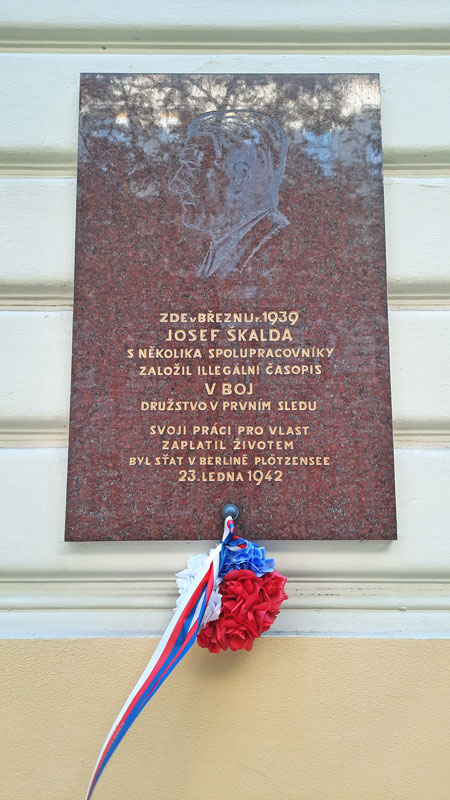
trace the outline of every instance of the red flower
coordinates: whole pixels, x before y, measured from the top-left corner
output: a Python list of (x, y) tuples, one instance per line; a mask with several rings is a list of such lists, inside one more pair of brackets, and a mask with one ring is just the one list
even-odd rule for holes
[(252, 570), (233, 570), (225, 575), (219, 589), (222, 596), (222, 606), (219, 618), (208, 623), (198, 636), (198, 644), (214, 653), (229, 649), (236, 650), (242, 649), (251, 650), (255, 639), (270, 628), (279, 612), (281, 604), (287, 597), (284, 588), (287, 579), (275, 570), (258, 577)]

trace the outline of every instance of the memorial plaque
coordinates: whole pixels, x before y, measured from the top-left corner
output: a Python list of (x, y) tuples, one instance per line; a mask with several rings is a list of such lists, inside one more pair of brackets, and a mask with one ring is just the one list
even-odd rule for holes
[(81, 79), (73, 355), (66, 540), (214, 539), (221, 504), (234, 501), (241, 509), (240, 534), (257, 539), (392, 539), (396, 537), (387, 319), (379, 81), (376, 75), (85, 74)]

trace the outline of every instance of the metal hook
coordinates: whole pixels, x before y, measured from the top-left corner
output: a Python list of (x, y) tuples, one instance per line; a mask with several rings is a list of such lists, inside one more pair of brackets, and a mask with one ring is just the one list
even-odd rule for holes
[(239, 509), (237, 505), (233, 503), (227, 503), (222, 508), (222, 516), (224, 520), (229, 516), (231, 516), (234, 522), (238, 518), (239, 514)]

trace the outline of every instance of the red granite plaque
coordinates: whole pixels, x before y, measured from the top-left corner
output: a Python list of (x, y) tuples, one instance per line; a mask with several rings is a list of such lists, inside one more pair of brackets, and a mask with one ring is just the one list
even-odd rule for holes
[(239, 530), (243, 536), (262, 539), (392, 539), (396, 537), (388, 347), (379, 83), (377, 75), (281, 74), (210, 75), (86, 74), (81, 79), (73, 355), (66, 540), (213, 539), (222, 503), (235, 502), (241, 510)]

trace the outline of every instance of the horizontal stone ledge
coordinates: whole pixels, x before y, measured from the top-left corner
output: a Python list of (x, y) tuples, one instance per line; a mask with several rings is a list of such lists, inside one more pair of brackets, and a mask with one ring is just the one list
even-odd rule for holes
[[(36, 284), (25, 283), (8, 284), (0, 282), (0, 311), (41, 311), (46, 310), (57, 311), (70, 310), (73, 305), (73, 285), (68, 283)], [(403, 283), (397, 282), (388, 284), (388, 302), (390, 310), (450, 310), (450, 283)]]
[(16, 310), (20, 311), (49, 309), (54, 310), (67, 310), (72, 308), (73, 304), (73, 287), (72, 283), (55, 281), (54, 283), (0, 283), (0, 310)]
[(0, 448), (41, 448), (45, 449), (50, 448), (68, 448), (68, 426), (60, 425), (50, 423), (46, 424), (38, 421), (32, 424), (25, 422), (21, 425), (17, 423), (13, 424), (2, 424), (0, 420)]
[(10, 178), (15, 177), (19, 178), (42, 177), (48, 178), (75, 177), (77, 170), (77, 160), (76, 153), (69, 150), (54, 150), (45, 148), (27, 149), (18, 149), (0, 148), (0, 177)]
[(394, 446), (397, 448), (406, 448), (445, 449), (450, 447), (450, 422), (446, 424), (430, 422), (428, 425), (415, 425), (402, 422), (398, 423), (394, 423)]
[(311, 26), (289, 25), (167, 25), (83, 25), (77, 24), (60, 26), (42, 25), (4, 25), (0, 37), (0, 50), (7, 52), (127, 53), (192, 52), (231, 53), (236, 52), (343, 53), (359, 54), (374, 53), (440, 54), (448, 52), (450, 41), (450, 27), (446, 24), (429, 26), (387, 25), (382, 27), (354, 25)]
[[(17, 422), (11, 423), (2, 423), (0, 419), (0, 449), (31, 448), (68, 448), (68, 426), (42, 422), (38, 421), (32, 424), (25, 421), (21, 425)], [(446, 424), (431, 423), (427, 426), (416, 426), (403, 423), (394, 424), (394, 447), (400, 449), (446, 449), (450, 447), (450, 422)]]
[[(67, 448), (69, 437), (68, 428), (62, 428), (51, 427), (44, 429), (30, 427), (2, 428), (0, 424), (0, 449), (16, 449), (41, 448), (46, 449), (55, 447), (60, 448)], [(404, 428), (394, 429), (394, 447), (398, 449), (425, 450), (442, 450), (450, 447), (450, 425), (444, 430), (429, 428)]]
[[(0, 147), (0, 178), (28, 178), (32, 177), (43, 178), (64, 178), (75, 177), (77, 172), (77, 161), (76, 152), (69, 150), (40, 148), (32, 149), (12, 149)], [(385, 177), (396, 176), (406, 177), (437, 176), (443, 176), (450, 175), (450, 148), (444, 149), (433, 149), (413, 150), (397, 148), (386, 148), (383, 153), (384, 171)]]
[[(34, 580), (0, 581), (0, 611), (29, 610), (140, 609), (173, 609), (177, 595), (175, 580), (158, 578), (118, 580), (57, 580)], [(448, 580), (390, 580), (372, 581), (364, 580), (308, 581), (297, 577), (289, 578), (287, 586), (289, 598), (283, 607), (290, 609), (334, 609), (351, 610), (450, 611), (450, 575)]]
[[(355, 609), (332, 608), (328, 609), (312, 608), (295, 609), (285, 607), (270, 630), (262, 637), (306, 637), (382, 639), (450, 639), (449, 612), (445, 610)], [(147, 639), (161, 636), (171, 618), (171, 609), (142, 608), (122, 609), (64, 609), (52, 611), (35, 609), (26, 609), (14, 611), (0, 611), (0, 638), (13, 640), (28, 639), (59, 639), (78, 638), (143, 637)]]
[[(17, 420), (0, 420), (0, 448), (7, 449), (30, 449), (40, 448), (44, 449), (59, 448), (68, 449), (68, 422), (60, 423), (38, 419), (31, 421), (25, 420), (21, 422)], [(403, 422), (394, 423), (394, 446), (399, 449), (446, 449), (450, 447), (450, 422), (446, 423), (431, 421), (426, 425), (422, 423), (407, 423)]]
[(421, 283), (417, 282), (413, 282), (409, 283), (388, 281), (388, 303), (390, 310), (429, 310), (438, 309), (445, 310), (450, 309), (450, 283), (425, 282)]

